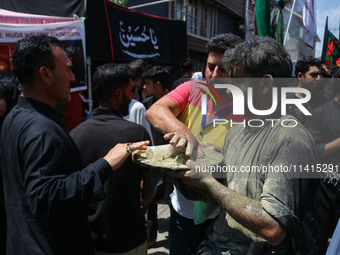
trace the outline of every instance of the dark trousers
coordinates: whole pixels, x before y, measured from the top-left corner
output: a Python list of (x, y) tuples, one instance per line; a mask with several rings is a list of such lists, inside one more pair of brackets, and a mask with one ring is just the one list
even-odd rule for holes
[(151, 226), (149, 230), (148, 237), (148, 241), (156, 240), (157, 238), (158, 225), (157, 210), (158, 212), (157, 207), (158, 205), (155, 203), (151, 203), (148, 208), (147, 220), (150, 222)]
[(185, 218), (181, 216), (170, 206), (170, 212), (169, 235), (169, 249), (171, 255), (188, 255), (195, 254), (199, 247), (199, 246), (203, 240), (207, 239), (206, 232), (210, 224), (214, 220), (208, 220), (201, 224), (195, 225), (194, 220)]

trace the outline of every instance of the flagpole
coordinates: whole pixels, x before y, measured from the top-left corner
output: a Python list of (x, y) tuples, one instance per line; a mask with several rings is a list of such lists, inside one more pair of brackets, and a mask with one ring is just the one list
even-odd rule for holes
[(249, 39), (248, 38), (249, 20), (249, 0), (244, 0), (246, 1), (245, 5), (246, 3), (245, 10), (246, 8), (245, 13), (245, 40)]
[(289, 19), (287, 26), (287, 27), (284, 39), (283, 45), (285, 48), (286, 40), (287, 42), (288, 33), (292, 17), (296, 2), (296, 0), (294, 0), (291, 11)]
[(327, 15), (326, 19), (324, 35), (323, 46), (322, 50), (321, 63), (325, 64), (326, 60), (325, 62), (326, 55), (328, 44), (328, 39), (329, 35), (328, 28), (328, 17)]

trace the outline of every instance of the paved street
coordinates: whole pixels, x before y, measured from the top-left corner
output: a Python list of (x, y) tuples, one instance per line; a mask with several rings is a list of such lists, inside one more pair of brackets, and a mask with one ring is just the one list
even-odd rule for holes
[(148, 254), (156, 255), (160, 255), (169, 254), (167, 237), (168, 239), (168, 228), (170, 212), (169, 207), (168, 205), (160, 204), (158, 206), (158, 224), (159, 226), (157, 238), (157, 243), (153, 247), (148, 250)]

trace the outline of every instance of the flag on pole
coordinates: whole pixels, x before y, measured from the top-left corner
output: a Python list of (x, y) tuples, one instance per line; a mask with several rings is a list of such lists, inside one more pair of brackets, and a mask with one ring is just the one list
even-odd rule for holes
[(327, 15), (326, 20), (324, 32), (323, 46), (322, 51), (321, 61), (324, 65), (326, 63), (325, 58), (327, 49), (329, 33), (328, 26), (328, 17)]
[(270, 1), (266, 0), (256, 0), (255, 3), (255, 21), (257, 34), (261, 37), (267, 36), (271, 36), (270, 17)]
[(284, 26), (282, 10), (284, 8), (284, 4), (283, 0), (278, 0), (276, 1), (276, 5), (273, 9), (271, 13), (271, 36), (277, 40), (282, 45), (283, 45), (284, 39)]
[(334, 64), (340, 66), (340, 42), (328, 29), (328, 18), (327, 16), (326, 21), (324, 36), (323, 47), (321, 61), (327, 66)]
[(314, 47), (314, 38), (317, 34), (316, 31), (316, 14), (315, 10), (316, 10), (315, 0), (298, 0), (299, 5), (300, 5), (303, 10), (303, 23), (305, 27), (306, 31), (305, 36), (305, 44), (311, 48), (313, 49)]

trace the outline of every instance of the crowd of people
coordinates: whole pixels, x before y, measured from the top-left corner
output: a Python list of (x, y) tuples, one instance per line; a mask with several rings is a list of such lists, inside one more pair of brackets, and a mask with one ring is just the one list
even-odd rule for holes
[[(170, 208), (169, 235), (169, 252), (173, 255), (207, 255), (326, 254), (330, 237), (333, 251), (340, 245), (337, 223), (340, 216), (340, 190), (337, 184), (340, 179), (337, 172), (340, 156), (340, 85), (337, 79), (340, 75), (340, 67), (326, 67), (315, 57), (305, 57), (298, 60), (294, 69), (296, 78), (292, 79), (293, 67), (290, 56), (278, 42), (271, 38), (255, 37), (245, 41), (235, 34), (221, 34), (210, 39), (206, 46), (207, 58), (205, 70), (194, 70), (190, 58), (179, 61), (183, 75), (171, 85), (168, 68), (161, 66), (151, 66), (140, 58), (128, 64), (108, 63), (97, 67), (93, 75), (93, 91), (98, 103), (91, 116), (68, 133), (63, 128), (62, 117), (55, 109), (56, 105), (70, 100), (70, 84), (75, 81), (71, 63), (59, 39), (42, 35), (29, 37), (19, 41), (13, 55), (13, 69), (21, 84), (20, 96), (16, 85), (9, 82), (0, 82), (1, 146), (1, 254), (106, 255), (146, 255), (148, 248), (157, 243), (157, 203), (166, 201)], [(223, 157), (223, 164), (239, 169), (243, 166), (293, 166), (303, 169), (320, 166), (325, 174), (316, 176), (284, 171), (229, 171), (216, 176), (207, 172), (193, 171), (198, 150), (217, 150)], [(151, 169), (136, 163), (137, 152), (151, 146), (169, 144), (184, 149), (191, 170), (174, 174), (155, 168)], [(206, 98), (206, 105), (202, 102), (204, 93), (213, 92), (212, 87), (223, 79), (230, 79), (245, 94), (244, 115), (234, 114), (235, 103), (231, 91), (224, 90), (222, 107), (217, 107), (213, 97)], [(281, 115), (281, 104), (265, 116), (257, 113), (273, 108), (272, 94), (286, 86), (297, 88), (286, 96), (291, 103), (309, 97), (304, 104), (287, 103), (287, 115)], [(248, 123), (252, 118), (264, 123), (260, 126), (246, 125), (231, 125), (231, 123)], [(204, 218), (197, 221), (197, 214), (203, 207), (209, 209)], [(226, 125), (213, 125), (213, 118), (228, 120)], [(252, 98), (246, 93), (252, 88)], [(265, 123), (265, 119), (278, 120)]]

